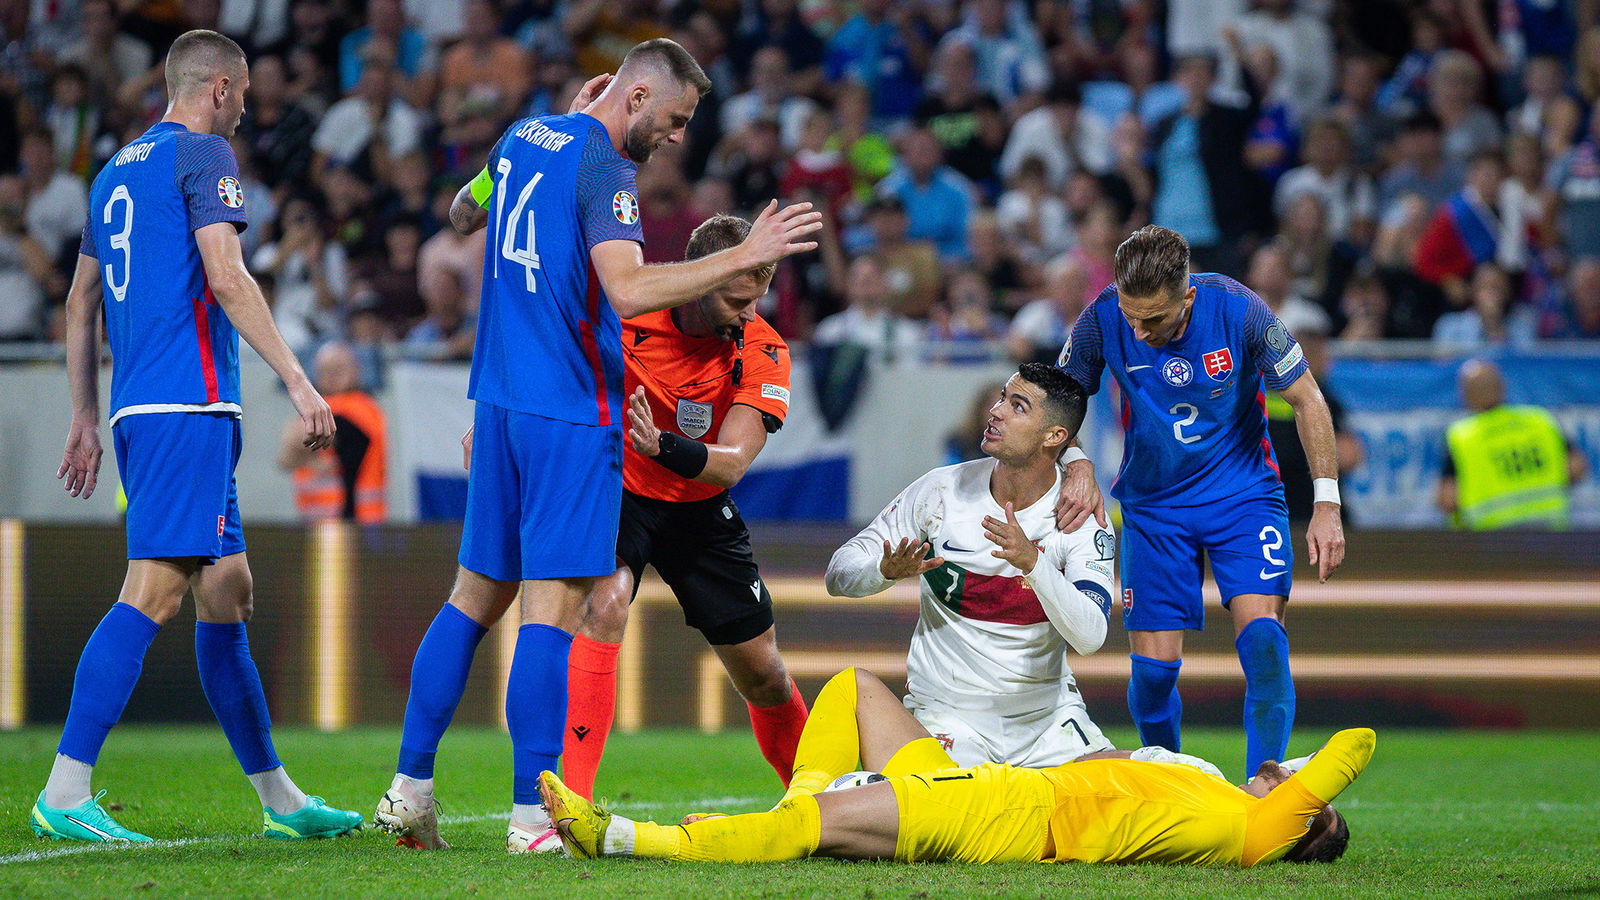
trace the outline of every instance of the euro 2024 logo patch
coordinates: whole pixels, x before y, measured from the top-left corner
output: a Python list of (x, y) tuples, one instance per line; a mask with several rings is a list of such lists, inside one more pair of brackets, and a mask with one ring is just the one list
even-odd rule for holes
[(232, 176), (224, 176), (218, 181), (217, 190), (219, 198), (227, 207), (235, 209), (241, 208), (244, 203), (244, 196), (242, 188), (238, 180)]
[(626, 191), (618, 191), (613, 197), (613, 214), (621, 224), (630, 226), (638, 222), (639, 212), (638, 202), (633, 193)]
[(1161, 369), (1162, 376), (1166, 382), (1175, 387), (1182, 387), (1190, 384), (1193, 378), (1193, 370), (1191, 365), (1187, 360), (1180, 357), (1174, 357), (1162, 364)]

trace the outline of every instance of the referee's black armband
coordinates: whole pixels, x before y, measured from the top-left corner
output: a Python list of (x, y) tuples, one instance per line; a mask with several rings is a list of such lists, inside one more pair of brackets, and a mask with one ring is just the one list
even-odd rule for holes
[(705, 444), (668, 432), (662, 432), (659, 439), (660, 452), (652, 458), (656, 463), (686, 479), (693, 479), (704, 470), (708, 459), (708, 450)]

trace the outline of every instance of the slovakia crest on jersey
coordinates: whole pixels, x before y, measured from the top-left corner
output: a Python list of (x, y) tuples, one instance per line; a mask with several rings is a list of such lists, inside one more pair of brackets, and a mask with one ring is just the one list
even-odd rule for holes
[(241, 186), (237, 179), (231, 176), (224, 176), (218, 182), (217, 189), (219, 198), (227, 207), (235, 209), (242, 207), (244, 202), (244, 194)]
[(1233, 370), (1233, 362), (1230, 348), (1227, 347), (1204, 354), (1202, 359), (1207, 375), (1217, 381), (1224, 381)]
[(1162, 376), (1166, 382), (1175, 387), (1182, 387), (1191, 383), (1193, 376), (1193, 370), (1191, 365), (1187, 360), (1180, 357), (1175, 357), (1162, 364), (1161, 369)]
[(613, 199), (613, 212), (616, 219), (622, 224), (631, 226), (637, 222), (639, 213), (638, 201), (633, 194), (627, 191), (617, 191)]

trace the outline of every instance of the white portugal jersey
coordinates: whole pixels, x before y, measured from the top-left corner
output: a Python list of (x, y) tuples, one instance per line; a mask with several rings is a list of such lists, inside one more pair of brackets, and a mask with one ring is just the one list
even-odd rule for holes
[(907, 683), (911, 701), (1003, 714), (1055, 708), (1063, 697), (1078, 695), (1065, 656), (1069, 644), (1081, 654), (1093, 653), (1104, 641), (1111, 604), (1115, 539), (1091, 518), (1070, 535), (1057, 531), (1053, 514), (1061, 479), (1034, 504), (1015, 513), (1020, 526), (1042, 552), (1033, 572), (1025, 573), (991, 553), (998, 547), (985, 536), (983, 517), (1006, 518), (989, 489), (995, 460), (987, 458), (933, 470), (907, 487), (876, 519), (834, 554), (827, 571), (827, 586), (834, 595), (861, 597), (889, 587), (879, 568), (885, 539), (897, 546), (901, 538), (931, 542), (933, 555), (943, 557), (945, 564), (921, 576), (920, 615), (909, 650)]

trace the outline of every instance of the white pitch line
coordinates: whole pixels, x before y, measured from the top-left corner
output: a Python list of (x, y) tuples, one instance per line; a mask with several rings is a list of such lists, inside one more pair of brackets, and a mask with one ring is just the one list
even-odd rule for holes
[[(158, 840), (150, 842), (119, 842), (71, 844), (45, 849), (0, 855), (0, 866), (21, 863), (35, 862), (69, 856), (88, 854), (134, 852), (227, 842), (246, 841), (258, 837), (257, 833)], [(734, 805), (760, 802), (762, 798), (747, 796), (719, 796), (693, 799), (681, 802), (644, 802), (627, 804), (629, 809), (636, 810), (687, 809), (705, 811)], [(507, 819), (509, 811), (503, 809), (495, 812), (446, 816), (439, 817), (442, 825), (465, 824)]]

